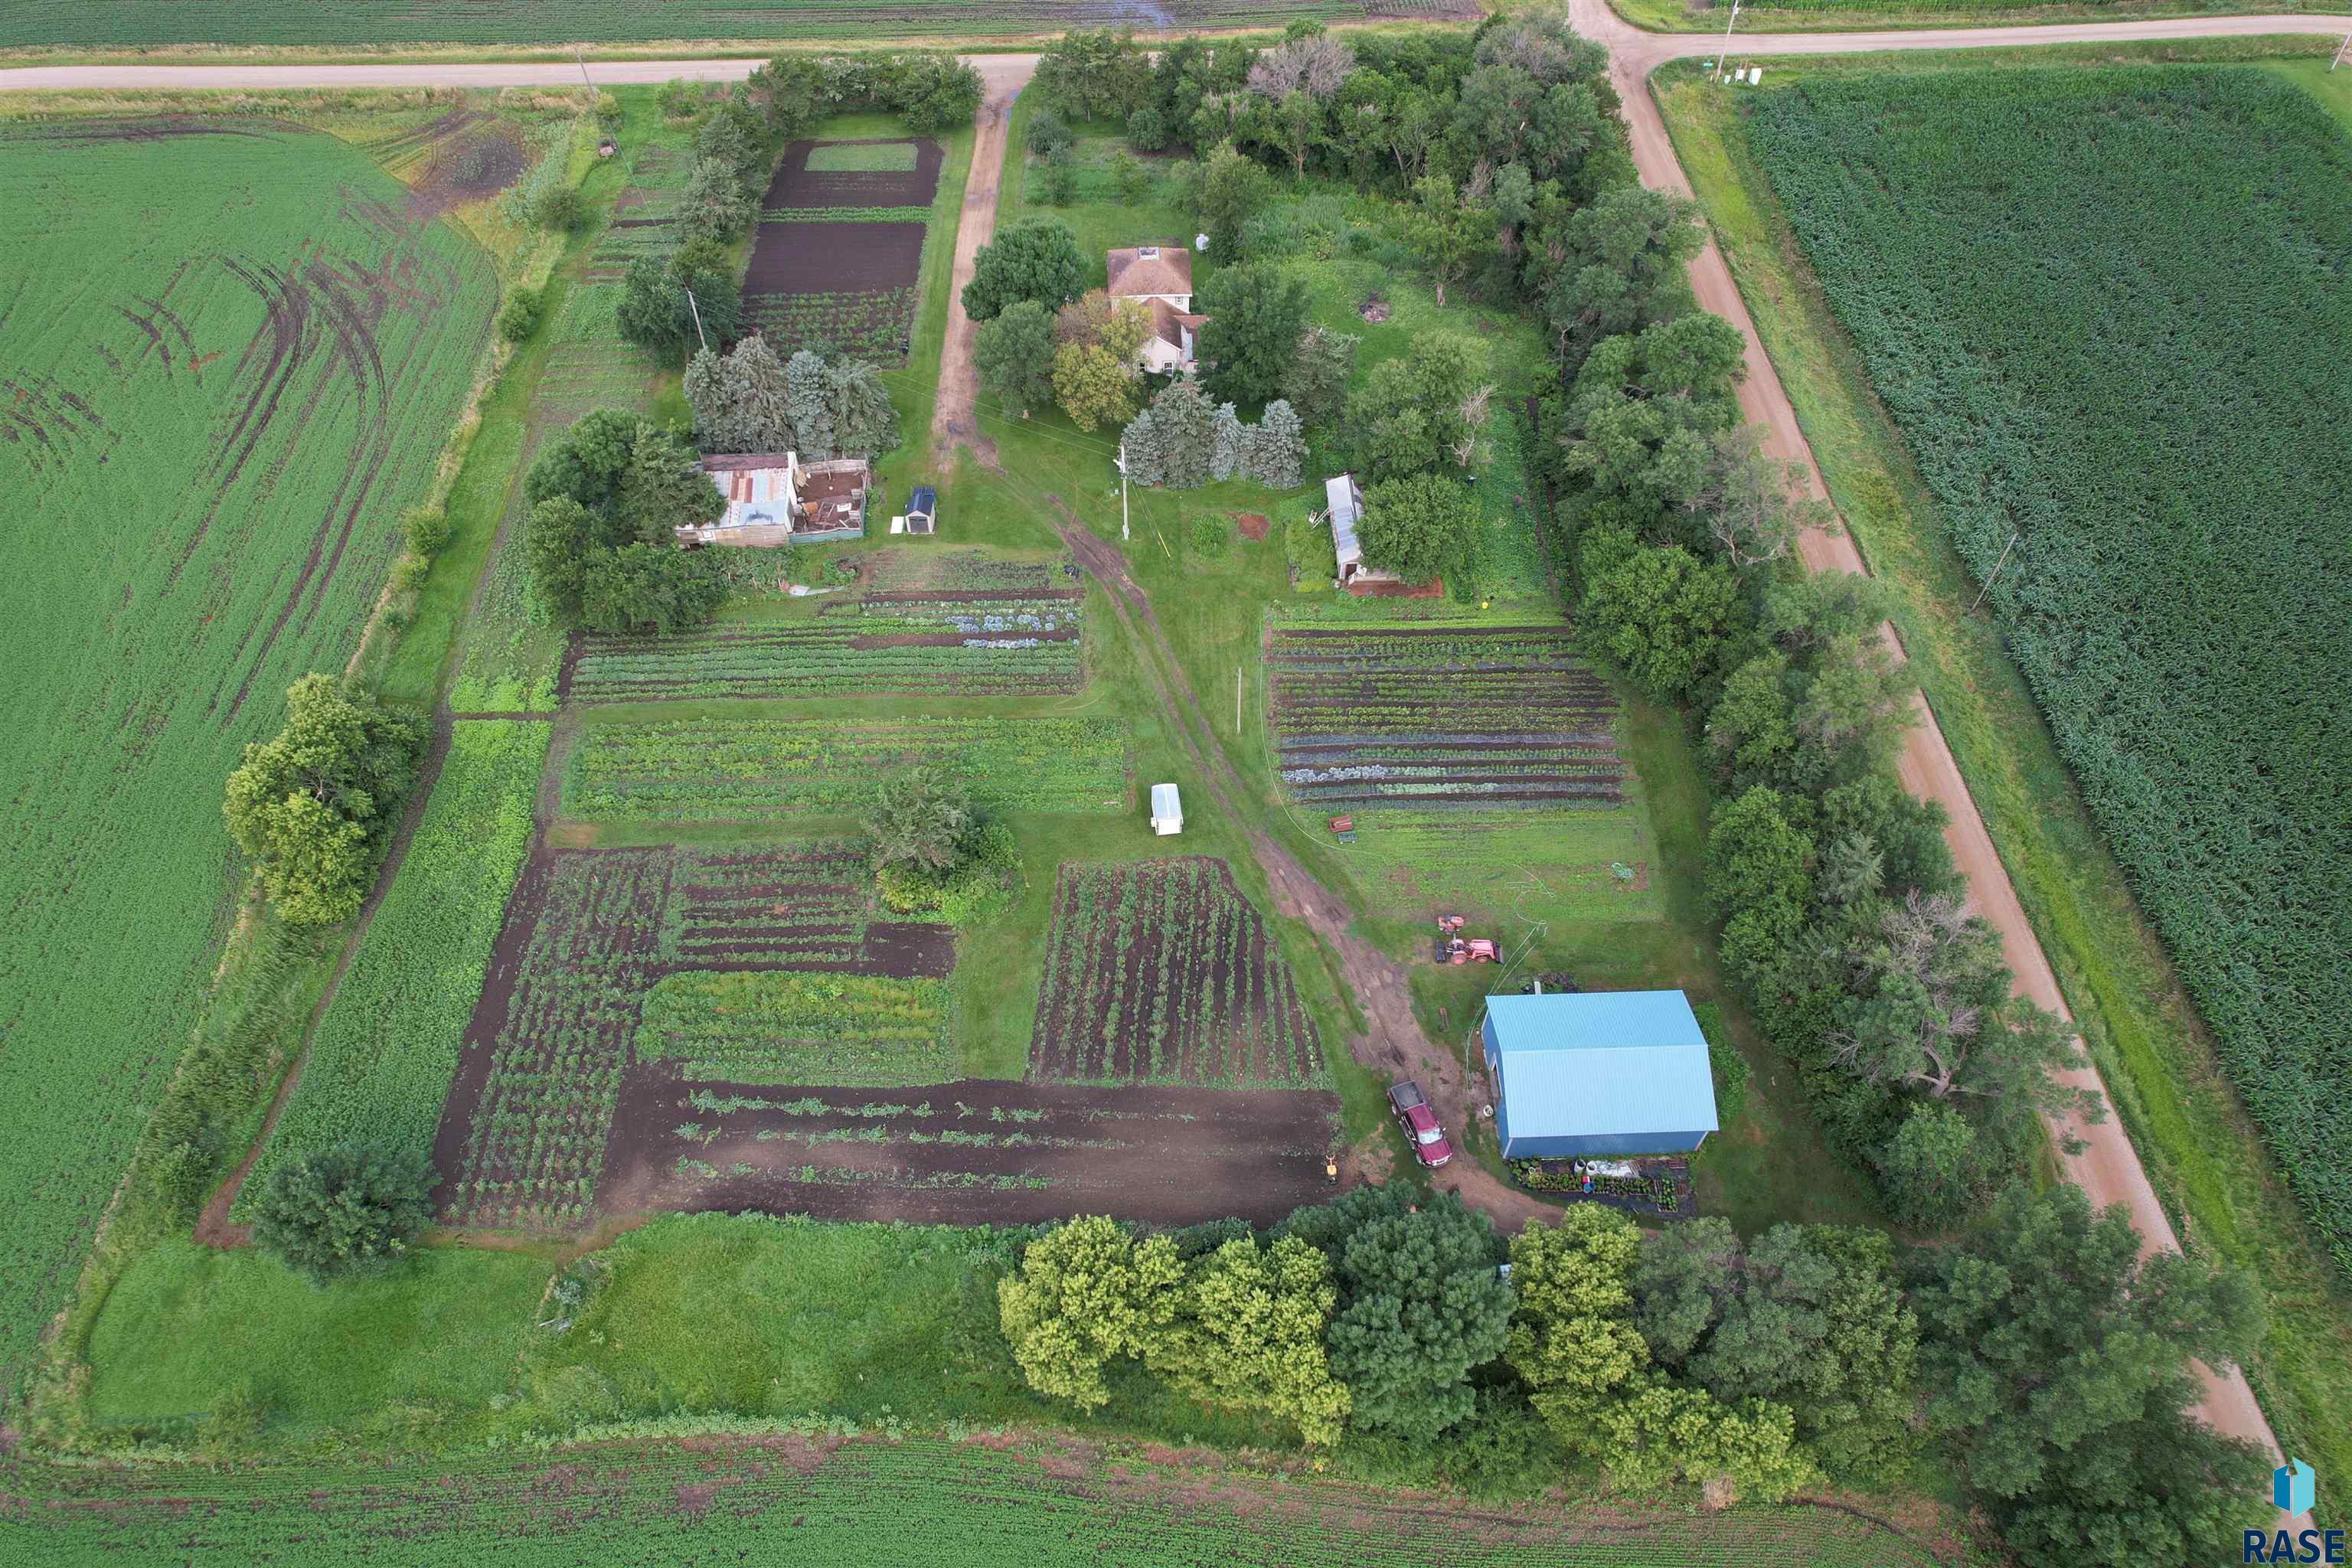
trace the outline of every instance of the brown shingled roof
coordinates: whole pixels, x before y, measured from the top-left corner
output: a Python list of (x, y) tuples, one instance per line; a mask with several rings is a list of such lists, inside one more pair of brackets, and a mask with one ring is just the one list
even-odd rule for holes
[(1158, 254), (1147, 259), (1139, 247), (1108, 251), (1108, 292), (1113, 298), (1159, 294), (1188, 295), (1192, 291), (1191, 251), (1179, 245), (1153, 247)]

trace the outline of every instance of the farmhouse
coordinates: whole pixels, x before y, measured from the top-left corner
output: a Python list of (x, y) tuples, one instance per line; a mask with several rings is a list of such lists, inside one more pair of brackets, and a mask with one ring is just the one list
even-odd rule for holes
[(716, 522), (704, 526), (681, 526), (675, 531), (681, 547), (709, 544), (752, 547), (831, 542), (862, 537), (869, 464), (860, 457), (803, 465), (793, 452), (710, 455), (699, 466), (727, 501), (726, 510)]
[(1107, 255), (1108, 291), (1113, 301), (1135, 300), (1150, 311), (1151, 331), (1138, 354), (1142, 368), (1149, 372), (1195, 371), (1195, 334), (1209, 318), (1191, 312), (1192, 288), (1191, 253), (1182, 247), (1142, 247), (1109, 250)]
[(1481, 1034), (1488, 1069), (1496, 1087), (1495, 1117), (1505, 1159), (1680, 1152), (1696, 1150), (1718, 1123), (1706, 1043), (1683, 991), (1490, 995)]

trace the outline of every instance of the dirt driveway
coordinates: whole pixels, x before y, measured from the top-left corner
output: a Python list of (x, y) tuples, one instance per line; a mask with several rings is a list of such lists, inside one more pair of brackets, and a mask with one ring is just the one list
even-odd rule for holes
[(956, 444), (969, 446), (992, 468), (997, 462), (993, 444), (978, 430), (975, 408), (976, 377), (972, 363), (972, 342), (976, 328), (963, 310), (961, 295), (973, 275), (976, 254), (992, 236), (1008, 149), (1009, 121), (1013, 100), (1034, 73), (1039, 58), (1033, 55), (982, 57), (975, 61), (986, 84), (986, 94), (977, 115), (972, 161), (956, 238), (947, 324), (930, 434), (935, 460), (946, 464)]

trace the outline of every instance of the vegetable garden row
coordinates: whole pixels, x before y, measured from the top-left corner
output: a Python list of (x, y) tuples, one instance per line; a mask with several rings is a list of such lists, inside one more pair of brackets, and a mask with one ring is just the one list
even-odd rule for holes
[(1621, 800), (1624, 768), (1613, 737), (1616, 700), (1607, 683), (1575, 659), (1570, 633), (1559, 627), (1465, 628), (1277, 629), (1268, 640), (1270, 716), (1277, 736), (1277, 765), (1295, 799), (1342, 807), (1388, 802), (1420, 806), (1589, 804), (1612, 806)]
[[(494, 963), (467, 1034), (467, 1054), (449, 1090), (435, 1150), (450, 1217), (478, 1225), (573, 1225), (592, 1211), (624, 1080), (640, 1059), (664, 1062), (651, 1073), (666, 1080), (710, 1060), (738, 1063), (754, 1079), (772, 1079), (779, 1065), (823, 1059), (816, 1042), (846, 1024), (851, 1008), (826, 1005), (813, 973), (939, 980), (953, 967), (953, 934), (940, 927), (872, 921), (866, 866), (856, 845), (817, 845), (785, 852), (717, 854), (667, 848), (543, 852), (533, 858), (513, 897)], [(893, 1037), (926, 1064), (938, 1058), (944, 1022), (928, 1033), (899, 1030)], [(726, 1006), (766, 991), (758, 1025), (722, 1026)], [(649, 1032), (640, 1027), (649, 992), (672, 974), (693, 981), (663, 997)], [(741, 982), (740, 973), (778, 971), (810, 981), (803, 989)], [(845, 1035), (855, 1061), (872, 1074), (877, 1037)], [(877, 1005), (889, 987), (867, 987), (861, 997)], [(780, 1051), (773, 1065), (759, 1058), (762, 1039)]]
[(721, 696), (801, 697), (902, 695), (1018, 696), (1075, 693), (1083, 679), (1080, 596), (1073, 593), (1013, 600), (901, 597), (828, 602), (815, 616), (762, 623), (729, 623), (666, 637), (588, 636), (566, 673), (562, 694), (572, 701), (592, 703)]
[(903, 365), (910, 350), (919, 300), (916, 291), (943, 153), (940, 142), (925, 140), (794, 143), (786, 149), (765, 195), (746, 282), (746, 315), (782, 357), (804, 349), (847, 354), (889, 368)]
[(855, 814), (865, 807), (880, 782), (913, 767), (932, 767), (970, 790), (976, 803), (992, 809), (1097, 814), (1122, 811), (1129, 801), (1125, 728), (1114, 721), (1060, 719), (965, 719), (921, 716), (873, 721), (710, 718), (585, 724), (564, 771), (561, 810), (579, 821), (759, 820), (799, 816)]
[(1194, 856), (1179, 859), (1114, 864), (1066, 864), (1061, 866), (1029, 1058), (1032, 1080), (1296, 1087), (1326, 1082), (1318, 1038), (1271, 931), (1236, 888), (1224, 861)]
[(1234, 1214), (1267, 1224), (1328, 1194), (1323, 1162), (1339, 1136), (1337, 1098), (1317, 1089), (1271, 1089), (1248, 1091), (1129, 1084), (1114, 1088), (968, 1079), (885, 1089), (685, 1082), (633, 1073), (625, 1088), (604, 1190), (609, 1209), (756, 1209), (846, 1219), (971, 1224), (1032, 1224), (1085, 1212), (1108, 1212), (1149, 1223), (1188, 1224)]

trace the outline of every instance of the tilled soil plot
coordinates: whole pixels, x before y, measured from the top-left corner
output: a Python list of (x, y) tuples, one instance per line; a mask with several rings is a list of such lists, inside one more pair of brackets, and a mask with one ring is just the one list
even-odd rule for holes
[(777, 970), (942, 977), (954, 966), (953, 932), (943, 926), (868, 921), (868, 878), (862, 856), (819, 846), (793, 853), (716, 855), (670, 848), (536, 851), (512, 896), (434, 1145), (444, 1216), (456, 1223), (559, 1226), (587, 1216), (623, 1075), (631, 1067), (645, 994), (664, 975), (686, 972)]
[(1339, 1134), (1337, 1097), (1316, 1090), (1225, 1091), (1184, 1088), (1101, 1089), (976, 1080), (893, 1090), (686, 1083), (648, 1067), (631, 1070), (623, 1088), (598, 1203), (605, 1212), (751, 1211), (871, 1221), (1020, 1224), (1097, 1213), (1171, 1226), (1234, 1215), (1265, 1224), (1331, 1194), (1324, 1163)]
[(756, 305), (758, 297), (779, 294), (874, 292), (912, 287), (918, 276), (926, 226), (917, 223), (813, 223), (761, 225), (744, 286), (747, 302)]
[(1225, 861), (1192, 857), (1140, 863), (1061, 866), (1030, 1057), (1032, 1080), (1146, 1082), (1225, 1086), (1299, 1086), (1322, 1081), (1318, 1036), (1273, 937), (1259, 913), (1237, 890)]
[(1617, 700), (1606, 681), (1576, 659), (1568, 631), (1554, 627), (1294, 628), (1271, 634), (1266, 649), (1271, 676), (1269, 709), (1282, 778), (1300, 802), (1338, 807), (1613, 805), (1622, 800), (1624, 767), (1613, 733)]
[(943, 156), (943, 147), (934, 140), (915, 140), (916, 164), (910, 173), (810, 171), (806, 166), (809, 155), (821, 143), (812, 141), (795, 142), (786, 148), (761, 204), (764, 209), (930, 205), (935, 196)]

